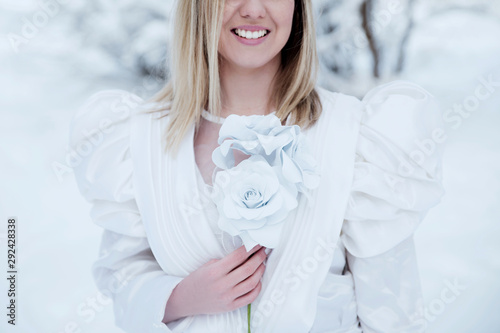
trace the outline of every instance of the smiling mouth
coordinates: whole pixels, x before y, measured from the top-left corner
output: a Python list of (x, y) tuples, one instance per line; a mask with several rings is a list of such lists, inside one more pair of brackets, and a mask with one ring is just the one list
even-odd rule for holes
[(249, 31), (241, 29), (235, 29), (231, 30), (234, 34), (242, 38), (249, 39), (247, 40), (259, 39), (264, 37), (270, 33), (270, 32), (271, 31), (267, 30)]

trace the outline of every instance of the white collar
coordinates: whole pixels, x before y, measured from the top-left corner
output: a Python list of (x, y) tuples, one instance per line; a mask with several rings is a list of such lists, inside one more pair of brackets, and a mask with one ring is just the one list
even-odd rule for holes
[[(208, 121), (218, 124), (222, 125), (224, 122), (226, 118), (216, 116), (206, 110), (203, 110), (201, 114), (202, 118), (203, 118)], [(277, 112), (275, 111), (274, 111), (269, 114), (274, 114)]]

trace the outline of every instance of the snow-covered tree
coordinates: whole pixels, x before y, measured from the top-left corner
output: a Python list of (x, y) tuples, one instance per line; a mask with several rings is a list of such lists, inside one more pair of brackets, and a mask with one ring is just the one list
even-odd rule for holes
[[(500, 13), (500, 1), (479, 0), (471, 2), (464, 0), (445, 0), (437, 2), (429, 0), (313, 0), (316, 18), (318, 49), (321, 64), (320, 84), (330, 89), (361, 96), (370, 88), (381, 81), (386, 81), (397, 77), (404, 65), (406, 42), (410, 38), (414, 19), (454, 8)], [(128, 73), (139, 81), (142, 88), (151, 94), (161, 86), (168, 77), (167, 58), (170, 45), (171, 17), (175, 0), (158, 1), (154, 0), (112, 2), (101, 0), (74, 1), (81, 5), (73, 5), (69, 10), (72, 28), (72, 38), (80, 39), (79, 50), (73, 56), (90, 75), (111, 77), (118, 72)]]
[(125, 77), (136, 80), (137, 93), (145, 97), (154, 93), (164, 82), (168, 75), (167, 61), (168, 51), (171, 43), (170, 24), (174, 0), (157, 1), (153, 0), (134, 1), (130, 0), (115, 2), (100, 0), (87, 0), (84, 5), (70, 10), (68, 14), (72, 18), (71, 35), (80, 40), (80, 51), (74, 55), (74, 61), (90, 75), (94, 75), (98, 77)]
[(340, 90), (357, 95), (361, 95), (380, 80), (387, 80), (395, 76), (401, 70), (404, 63), (404, 53), (406, 41), (411, 31), (411, 10), (412, 0), (314, 0), (317, 13), (317, 23), (318, 49), (323, 70), (321, 77), (322, 84), (333, 90)]

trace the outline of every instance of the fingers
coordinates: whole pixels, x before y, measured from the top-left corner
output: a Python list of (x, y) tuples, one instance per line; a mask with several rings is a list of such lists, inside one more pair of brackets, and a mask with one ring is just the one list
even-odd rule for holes
[(217, 265), (223, 269), (224, 273), (229, 273), (237, 267), (243, 264), (251, 255), (260, 250), (263, 246), (257, 245), (248, 252), (246, 250), (244, 246), (242, 246), (231, 253), (225, 257), (218, 261)]
[(262, 248), (254, 254), (245, 262), (241, 265), (228, 274), (229, 282), (230, 285), (237, 285), (242, 281), (253, 275), (262, 263), (263, 263), (267, 256), (265, 252), (265, 248)]
[(247, 305), (251, 303), (256, 299), (260, 292), (262, 288), (262, 285), (260, 281), (259, 281), (255, 288), (253, 289), (248, 293), (234, 300), (232, 308), (236, 309)]
[(262, 262), (260, 265), (254, 273), (246, 279), (242, 281), (234, 287), (234, 294), (236, 298), (246, 294), (248, 293), (255, 288), (260, 281), (265, 271), (265, 266)]

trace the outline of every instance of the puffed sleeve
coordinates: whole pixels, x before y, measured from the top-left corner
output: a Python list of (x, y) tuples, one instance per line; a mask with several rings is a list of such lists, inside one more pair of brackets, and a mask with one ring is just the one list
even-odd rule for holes
[(341, 236), (347, 250), (348, 266), (353, 276), (358, 309), (358, 316), (364, 332), (421, 332), (423, 328), (423, 301), (413, 238), (413, 234), (429, 209), (439, 202), (443, 194), (441, 170), (442, 146), (446, 138), (441, 120), (441, 113), (432, 95), (418, 85), (404, 81), (396, 81), (378, 87), (369, 92), (362, 101), (364, 112), (360, 127), (352, 188)]
[(166, 303), (172, 291), (182, 278), (167, 275), (158, 264), (150, 249), (136, 201), (132, 180), (133, 169), (129, 145), (129, 131), (131, 116), (143, 100), (138, 97), (122, 90), (105, 90), (91, 96), (73, 118), (70, 139), (73, 154), (75, 159), (74, 173), (80, 192), (91, 205), (91, 219), (103, 229), (99, 256), (92, 268), (92, 273), (99, 290), (104, 294), (112, 298), (116, 325), (127, 332), (172, 332), (178, 322), (168, 326), (162, 323)]

